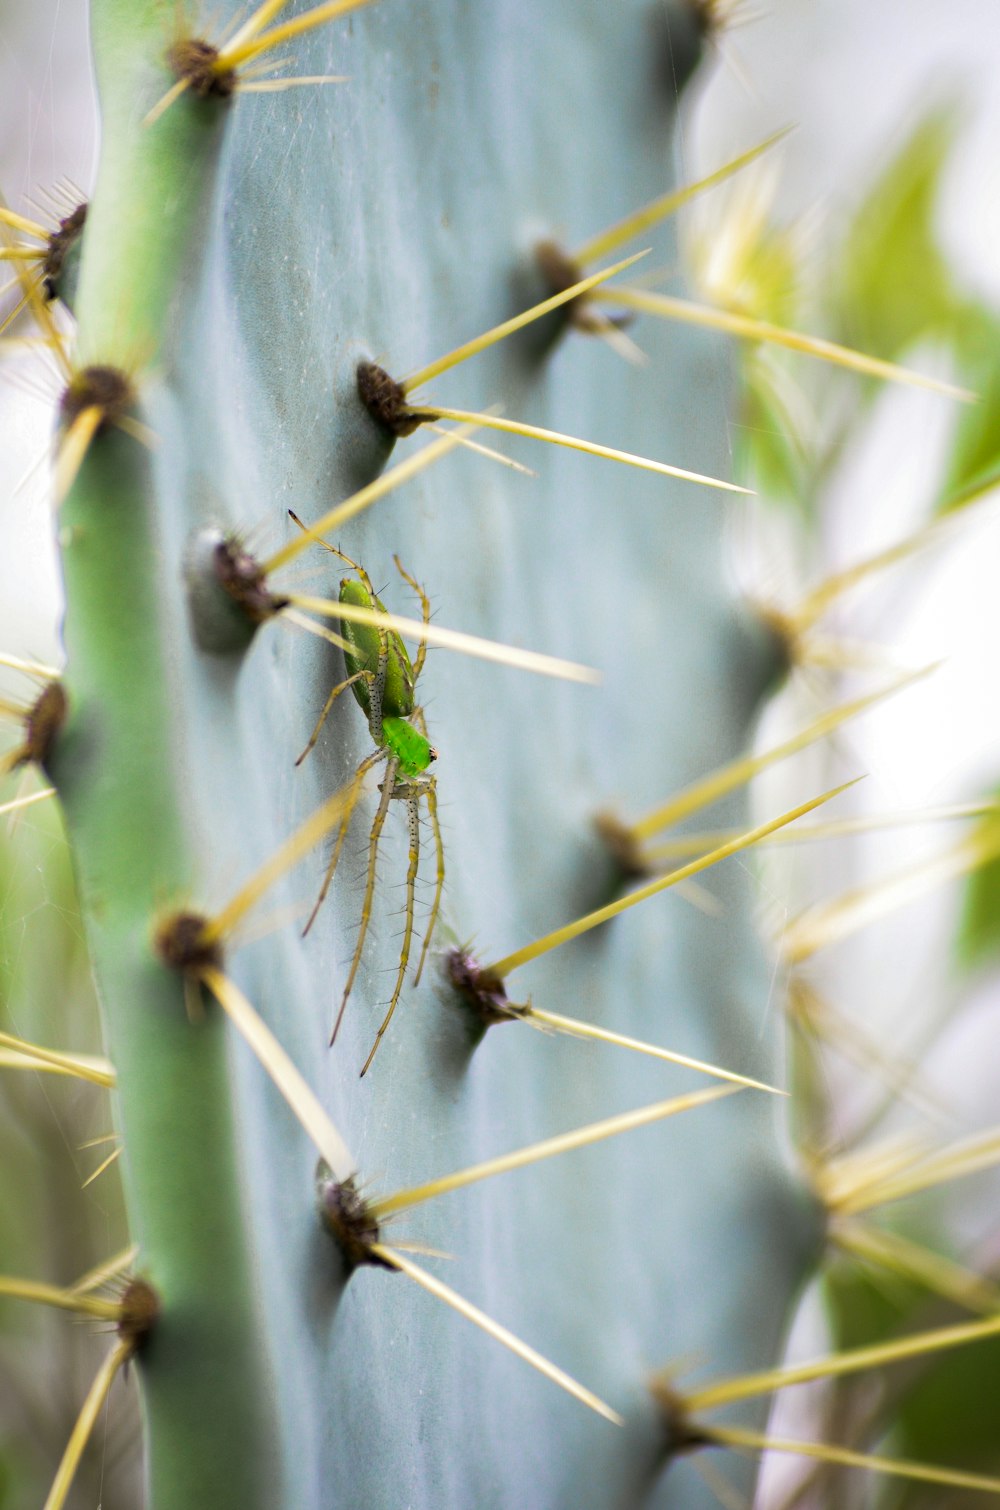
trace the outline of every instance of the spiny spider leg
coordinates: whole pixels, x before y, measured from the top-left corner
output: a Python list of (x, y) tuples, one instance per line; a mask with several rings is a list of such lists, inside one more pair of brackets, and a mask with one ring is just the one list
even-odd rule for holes
[(323, 709), (306, 746), (295, 762), (296, 767), (301, 765), (317, 743), (319, 736), (336, 700), (344, 690), (362, 679), (368, 680), (370, 689), (374, 687), (376, 680), (376, 675), (366, 670), (361, 670), (334, 687), (327, 699)]
[(408, 963), (412, 938), (415, 908), (415, 888), (420, 855), (418, 799), (424, 789), (417, 783), (398, 783), (391, 796), (405, 798), (407, 806), (409, 837), (409, 852), (406, 882), (405, 924), (396, 981), (388, 1009), (360, 1073), (363, 1077), (372, 1061), (396, 1008), (403, 984)]
[[(302, 933), (303, 938), (308, 934), (325, 899), (335, 873), (352, 814), (360, 796), (361, 788), (366, 774), (385, 757), (386, 752), (380, 749), (364, 759), (355, 773), (340, 822), (336, 841), (319, 894)], [(336, 1022), (338, 1027), (343, 1010), (343, 1006)]]
[(373, 821), (369, 837), (369, 854), (367, 878), (360, 926), (350, 970), (330, 1042), (334, 1042), (356, 976), (371, 915), (375, 883), (378, 846), (399, 768), (399, 759), (393, 755), (388, 761), (385, 777), (382, 784), (380, 802)]
[[(436, 880), (434, 896), (426, 928), (420, 957), (414, 979), (414, 985), (419, 985), (431, 943), (442, 898), (445, 875), (444, 849), (439, 820), (436, 796), (436, 777), (427, 776), (423, 790), (434, 835), (436, 854)], [(422, 709), (415, 708), (413, 718), (422, 735), (427, 738), (427, 731)]]

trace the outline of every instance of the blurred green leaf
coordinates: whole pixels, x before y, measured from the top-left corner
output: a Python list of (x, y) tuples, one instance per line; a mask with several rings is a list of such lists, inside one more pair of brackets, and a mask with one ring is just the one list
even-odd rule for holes
[(978, 396), (979, 403), (962, 407), (940, 506), (942, 511), (960, 505), (962, 493), (995, 473), (1000, 463), (1000, 315), (970, 304), (958, 324), (957, 332), (961, 378)]
[(934, 212), (943, 169), (957, 133), (956, 110), (937, 107), (920, 121), (903, 147), (874, 184), (858, 212), (842, 250), (838, 286), (839, 323), (844, 339), (857, 348), (890, 360), (924, 334), (934, 333), (954, 341), (957, 322), (965, 315), (966, 301), (955, 285), (934, 233)]

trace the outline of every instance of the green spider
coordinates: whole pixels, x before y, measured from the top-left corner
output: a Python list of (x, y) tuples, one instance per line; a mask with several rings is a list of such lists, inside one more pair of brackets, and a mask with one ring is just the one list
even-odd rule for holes
[[(414, 983), (419, 984), (439, 911), (445, 875), (443, 846), (436, 801), (436, 780), (428, 771), (437, 754), (429, 741), (422, 711), (414, 702), (414, 690), (426, 658), (427, 644), (422, 642), (413, 664), (397, 632), (385, 627), (344, 621), (340, 631), (349, 648), (344, 650), (347, 678), (332, 689), (300, 762), (313, 747), (336, 698), (349, 686), (364, 712), (376, 750), (361, 761), (350, 784), (344, 813), (322, 886), (304, 932), (308, 932), (326, 896), (336, 870), (350, 820), (367, 773), (384, 761), (386, 770), (380, 786), (381, 798), (370, 829), (368, 867), (360, 928), (352, 962), (330, 1041), (334, 1043), (356, 976), (372, 912), (378, 847), (391, 799), (402, 799), (408, 807), (409, 859), (406, 881), (405, 925), (397, 975), (389, 1007), (361, 1073), (366, 1074), (396, 1008), (408, 966), (414, 929), (415, 889), (419, 865), (419, 802), (425, 799), (435, 840), (437, 862), (436, 887)], [(321, 544), (355, 571), (359, 579), (343, 578), (339, 595), (340, 603), (386, 612), (365, 570), (343, 553), (321, 540)], [(394, 556), (396, 568), (421, 601), (423, 623), (429, 623), (430, 603), (422, 588)]]

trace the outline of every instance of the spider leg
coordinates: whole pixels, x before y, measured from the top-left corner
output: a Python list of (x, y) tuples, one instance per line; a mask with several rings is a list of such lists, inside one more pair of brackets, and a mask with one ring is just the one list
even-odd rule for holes
[[(394, 556), (395, 565), (403, 578), (420, 599), (422, 611), (422, 620), (425, 625), (429, 623), (431, 614), (431, 607), (430, 602), (424, 590), (402, 565), (398, 556)], [(427, 652), (427, 642), (422, 640), (413, 665), (413, 682), (415, 686), (423, 668)], [(426, 729), (422, 730), (426, 737)]]
[(295, 762), (296, 766), (300, 765), (315, 746), (327, 718), (337, 697), (347, 688), (362, 679), (368, 679), (370, 686), (375, 684), (375, 675), (367, 670), (362, 670), (349, 677), (333, 688), (327, 699), (323, 709), (306, 746)]
[[(376, 873), (377, 851), (388, 808), (395, 786), (400, 761), (393, 755), (388, 761), (379, 804), (370, 830), (368, 871), (359, 932), (348, 978), (330, 1041), (331, 1045), (335, 1040), (357, 972), (371, 915)], [(377, 758), (383, 757), (386, 751), (380, 751)]]
[[(441, 903), (445, 876), (444, 850), (436, 798), (436, 779), (432, 776), (427, 776), (423, 788), (435, 842), (436, 858), (436, 880), (435, 891), (420, 957), (414, 979), (414, 985), (419, 985), (429, 950)], [(427, 728), (422, 709), (416, 708), (412, 716), (414, 722), (422, 734), (427, 737)]]
[(303, 930), (302, 937), (307, 935), (325, 899), (335, 873), (352, 814), (359, 798), (363, 780), (368, 771), (384, 757), (384, 751), (378, 751), (363, 760), (355, 773), (340, 821), (337, 838), (323, 881), (318, 897)]
[(414, 985), (419, 985), (430, 947), (442, 899), (445, 871), (444, 851), (436, 799), (436, 779), (430, 777), (424, 790), (435, 842), (436, 856), (436, 880), (434, 896), (426, 928), (420, 957), (414, 979)]
[(418, 803), (419, 789), (409, 786), (406, 798), (409, 834), (409, 859), (406, 882), (405, 923), (397, 976), (389, 1007), (368, 1056), (360, 1073), (364, 1075), (369, 1067), (392, 1018), (401, 992), (409, 959), (413, 930), (415, 906), (415, 886), (419, 864), (419, 822)]

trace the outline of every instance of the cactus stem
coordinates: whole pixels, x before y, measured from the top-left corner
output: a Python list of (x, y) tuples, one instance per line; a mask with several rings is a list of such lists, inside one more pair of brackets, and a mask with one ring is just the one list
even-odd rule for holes
[(483, 968), (489, 975), (504, 978), (521, 966), (617, 916), (631, 907), (738, 852), (753, 846), (769, 833), (827, 802), (857, 782), (852, 780), (786, 812), (779, 817), (744, 833), (739, 838), (607, 905), (551, 932), (519, 950)]
[(417, 452), (364, 487), (323, 516), (313, 525), (307, 526), (289, 511), (302, 533), (294, 537), (262, 564), (262, 571), (268, 575), (292, 561), (311, 543), (325, 544), (320, 537), (325, 533), (338, 530), (343, 524), (442, 458), (463, 441), (464, 437), (474, 432), (476, 426), (468, 426), (452, 432)]
[(355, 1172), (355, 1163), (335, 1126), (311, 1089), (280, 1044), (236, 985), (218, 967), (209, 965), (201, 969), (198, 978), (209, 990), (240, 1033), (338, 1180), (345, 1181)]
[(1000, 822), (985, 823), (962, 841), (920, 865), (912, 866), (867, 886), (850, 890), (830, 900), (807, 909), (789, 923), (782, 933), (780, 947), (783, 958), (790, 963), (797, 964), (911, 902), (933, 888), (971, 873), (995, 859), (1000, 853)]
[(546, 1377), (613, 1424), (624, 1426), (624, 1419), (595, 1395), (479, 1309), (397, 1251), (377, 1243), (372, 1245), (371, 1252), (389, 1266), (405, 1274), (429, 1293), (447, 1304)]
[(830, 1223), (829, 1234), (831, 1242), (844, 1253), (867, 1264), (920, 1284), (953, 1303), (988, 1315), (1000, 1312), (1000, 1288), (988, 1279), (937, 1253), (894, 1232), (878, 1228), (868, 1223), (850, 1219)]
[(728, 1085), (690, 1093), (587, 1125), (431, 1181), (393, 1193), (370, 1203), (370, 1211), (379, 1220), (450, 1192), (494, 1176), (557, 1156), (654, 1123), (734, 1094), (745, 1087)]
[(108, 1088), (115, 1086), (115, 1076), (114, 1067), (106, 1060), (95, 1057), (69, 1054), (45, 1048), (0, 1031), (0, 1045), (17, 1058), (8, 1062), (8, 1067), (24, 1067), (38, 1070), (48, 1067), (58, 1073), (71, 1075)]
[(572, 253), (568, 260), (582, 266), (616, 250), (634, 237), (651, 228), (674, 213), (698, 195), (722, 182), (762, 156), (795, 130), (795, 126), (786, 126), (778, 130), (750, 149), (730, 160), (706, 176), (662, 195), (590, 239)]
[(444, 356), (409, 375), (398, 385), (405, 396), (464, 361), (495, 344), (547, 314), (588, 292), (647, 255), (649, 251), (641, 251), (575, 283), (448, 353)]
[(646, 470), (726, 491), (753, 496), (752, 490), (726, 481), (550, 430), (491, 415), (432, 405), (423, 406), (420, 415), (461, 422), (473, 422), (504, 432), (542, 441)]
[(862, 353), (824, 339), (796, 332), (766, 321), (672, 296), (616, 285), (615, 289), (593, 295), (601, 301), (621, 304), (627, 309), (726, 333), (740, 339), (774, 345), (802, 354), (809, 355), (863, 375), (926, 389), (966, 403), (978, 402), (978, 396), (969, 390)]
[[(646, 839), (660, 830), (676, 823), (745, 785), (755, 776), (775, 763), (805, 748), (878, 703), (931, 674), (938, 666), (933, 665), (899, 677), (883, 688), (830, 710), (791, 737), (762, 754), (742, 757), (721, 767), (695, 782), (629, 826), (627, 830), (634, 842)], [(610, 818), (604, 817), (601, 822), (607, 824)]]
[(1000, 1495), (1000, 1479), (907, 1460), (896, 1460), (825, 1444), (773, 1437), (739, 1427), (706, 1428), (707, 1442), (755, 1452), (774, 1452), (803, 1456), (827, 1463), (869, 1470), (889, 1476)]
[(726, 1379), (685, 1396), (686, 1408), (695, 1412), (770, 1393), (801, 1383), (843, 1376), (911, 1358), (916, 1358), (1000, 1335), (1000, 1315), (984, 1320), (915, 1333), (883, 1343), (841, 1351), (819, 1359)]
[(288, 594), (290, 604), (309, 613), (389, 629), (403, 637), (427, 644), (454, 650), (496, 663), (560, 679), (596, 685), (601, 681), (600, 672), (579, 664), (487, 640), (462, 632), (353, 604), (301, 595)]

